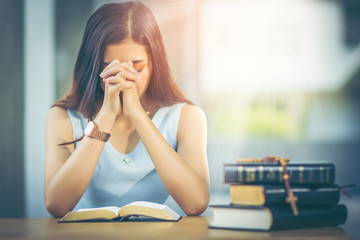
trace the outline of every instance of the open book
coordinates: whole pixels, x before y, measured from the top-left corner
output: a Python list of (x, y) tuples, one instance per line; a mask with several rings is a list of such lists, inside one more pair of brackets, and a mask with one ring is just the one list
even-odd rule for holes
[(134, 220), (142, 220), (147, 221), (151, 220), (174, 221), (179, 221), (182, 217), (166, 205), (143, 201), (137, 201), (121, 207), (107, 207), (93, 208), (81, 209), (67, 213), (64, 217), (59, 220), (59, 223), (68, 222), (98, 221), (123, 221), (131, 219)]

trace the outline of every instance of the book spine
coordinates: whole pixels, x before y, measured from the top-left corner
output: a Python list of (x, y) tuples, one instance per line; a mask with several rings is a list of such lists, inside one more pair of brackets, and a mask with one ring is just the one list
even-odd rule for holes
[[(258, 184), (272, 184), (283, 183), (283, 167), (279, 165), (257, 165), (253, 164), (249, 165), (231, 164), (224, 164), (224, 182), (227, 183)], [(287, 170), (290, 178), (289, 179), (291, 184), (321, 185), (329, 185), (334, 183), (335, 177), (335, 168), (333, 164), (326, 164), (322, 165), (288, 165)]]
[(337, 205), (326, 206), (322, 205), (314, 205), (310, 207), (306, 206), (299, 206), (299, 216), (293, 216), (291, 210), (285, 211), (282, 209), (270, 208), (273, 216), (273, 224), (271, 230), (282, 229), (306, 228), (311, 227), (336, 226), (340, 225), (345, 223), (347, 218), (347, 209), (345, 205), (341, 204)]
[[(339, 201), (340, 193), (338, 185), (333, 185), (328, 187), (313, 188), (303, 187), (291, 187), (291, 190), (296, 197), (298, 198), (297, 202), (305, 204), (337, 204)], [(285, 203), (286, 196), (287, 196), (285, 188), (281, 187), (273, 188), (268, 188), (264, 185), (265, 205), (276, 204), (281, 204)]]

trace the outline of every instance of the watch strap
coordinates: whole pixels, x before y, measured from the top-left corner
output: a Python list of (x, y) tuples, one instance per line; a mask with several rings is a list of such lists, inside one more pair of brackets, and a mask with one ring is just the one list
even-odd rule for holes
[(93, 120), (94, 127), (90, 134), (88, 135), (89, 137), (97, 139), (101, 141), (106, 142), (108, 141), (111, 135), (111, 134), (104, 132), (100, 131), (98, 126)]

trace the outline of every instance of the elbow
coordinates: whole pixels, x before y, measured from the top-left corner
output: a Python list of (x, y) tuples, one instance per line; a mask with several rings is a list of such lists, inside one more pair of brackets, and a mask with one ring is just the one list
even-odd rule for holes
[(71, 210), (67, 209), (64, 204), (59, 202), (60, 201), (56, 201), (56, 199), (53, 199), (49, 197), (45, 197), (45, 204), (47, 211), (54, 217), (58, 217), (56, 218), (62, 217)]
[(188, 216), (198, 216), (202, 214), (207, 208), (209, 203), (209, 196), (205, 197), (199, 198), (195, 200), (186, 207), (183, 209), (184, 213)]

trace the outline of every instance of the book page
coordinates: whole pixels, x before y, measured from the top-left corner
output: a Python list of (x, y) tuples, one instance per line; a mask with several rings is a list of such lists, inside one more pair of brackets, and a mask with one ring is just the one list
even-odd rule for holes
[(106, 207), (92, 208), (87, 208), (79, 209), (76, 211), (74, 212), (84, 212), (88, 211), (103, 210), (111, 211), (115, 213), (117, 216), (119, 209), (119, 207), (109, 206), (110, 207)]
[(154, 218), (162, 219), (167, 220), (178, 220), (182, 217), (179, 215), (173, 210), (166, 205), (155, 203), (143, 201), (137, 201), (132, 203), (131, 203), (120, 208), (119, 213), (120, 216), (124, 216), (133, 214), (134, 215), (142, 215)]
[(125, 205), (126, 206), (140, 206), (149, 208), (162, 209), (166, 208), (166, 205), (159, 204), (157, 203), (142, 201), (136, 201), (134, 202), (133, 202), (129, 204)]

